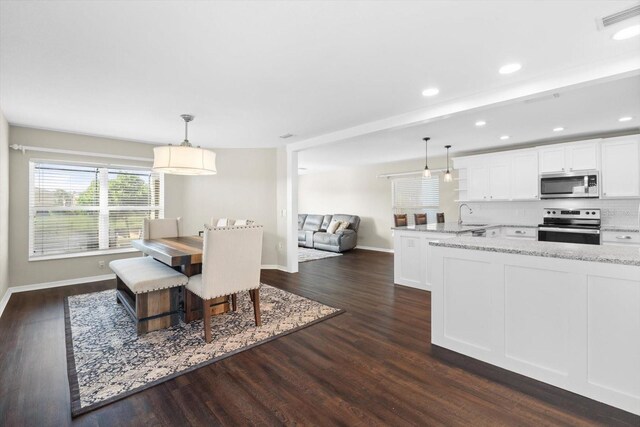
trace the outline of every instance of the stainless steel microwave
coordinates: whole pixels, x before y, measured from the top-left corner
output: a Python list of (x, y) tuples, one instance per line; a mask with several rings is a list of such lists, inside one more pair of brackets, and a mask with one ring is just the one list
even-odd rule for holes
[(578, 198), (599, 198), (599, 175), (597, 171), (585, 171), (583, 172), (577, 172), (557, 174), (548, 174), (540, 176), (540, 193), (541, 199)]

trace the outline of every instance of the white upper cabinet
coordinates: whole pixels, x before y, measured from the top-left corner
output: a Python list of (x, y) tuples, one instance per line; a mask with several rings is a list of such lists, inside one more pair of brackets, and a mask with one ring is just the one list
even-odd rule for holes
[(488, 168), (480, 160), (477, 164), (468, 166), (467, 175), (467, 179), (468, 199), (474, 201), (487, 200), (488, 186)]
[(601, 176), (602, 190), (601, 197), (606, 198), (635, 197), (640, 196), (640, 137), (636, 135), (631, 136), (619, 137), (604, 140), (601, 146), (602, 162), (602, 171)]
[(477, 201), (502, 200), (506, 200), (510, 199), (511, 167), (510, 157), (502, 155), (486, 155), (474, 158), (467, 170), (467, 177), (468, 199)]
[(575, 171), (594, 170), (598, 170), (598, 141), (594, 142), (581, 142), (543, 147), (539, 148), (539, 172), (544, 174), (549, 173), (569, 173)]
[(511, 199), (516, 200), (537, 200), (539, 196), (538, 157), (538, 151), (534, 149), (532, 150), (524, 150), (514, 152), (512, 158), (511, 191)]
[(539, 153), (540, 166), (539, 173), (560, 173), (565, 172), (566, 164), (566, 151), (564, 147), (551, 146), (551, 147), (540, 148)]

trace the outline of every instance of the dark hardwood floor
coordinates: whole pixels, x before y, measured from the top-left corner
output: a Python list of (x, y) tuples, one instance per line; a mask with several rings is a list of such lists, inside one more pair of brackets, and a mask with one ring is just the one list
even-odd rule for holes
[(107, 282), (14, 294), (0, 319), (0, 426), (125, 425), (278, 425), (282, 424), (323, 425), (640, 425), (640, 417), (446, 351), (430, 347), (430, 293), (393, 285), (393, 257), (389, 254), (356, 250), (339, 257), (303, 263), (297, 275), (273, 270), (263, 272), (263, 282), (345, 310), (344, 314), (192, 372), (72, 420), (70, 414), (65, 355), (63, 296), (115, 287), (115, 283)]

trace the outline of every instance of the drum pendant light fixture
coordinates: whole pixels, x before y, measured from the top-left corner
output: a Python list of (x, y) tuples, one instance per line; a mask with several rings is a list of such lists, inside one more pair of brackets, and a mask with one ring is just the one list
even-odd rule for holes
[(178, 146), (169, 145), (154, 148), (154, 158), (153, 171), (162, 172), (169, 174), (186, 175), (213, 175), (217, 173), (216, 166), (216, 156), (215, 152), (192, 146), (188, 139), (188, 123), (194, 119), (194, 115), (183, 114), (181, 116), (185, 123), (185, 140)]
[(443, 181), (446, 182), (451, 182), (453, 181), (453, 177), (451, 172), (449, 168), (449, 150), (451, 147), (451, 145), (445, 145), (446, 151), (447, 149), (447, 154), (446, 159), (447, 169), (443, 177)]
[(423, 177), (426, 178), (431, 177), (431, 172), (428, 166), (428, 157), (427, 153), (428, 141), (431, 139), (428, 137), (422, 138), (425, 142), (425, 167), (423, 173)]

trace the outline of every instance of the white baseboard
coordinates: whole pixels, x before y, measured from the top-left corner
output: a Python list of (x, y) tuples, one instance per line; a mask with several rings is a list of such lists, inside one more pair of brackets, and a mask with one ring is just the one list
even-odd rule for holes
[(374, 251), (389, 253), (394, 253), (394, 250), (392, 249), (381, 248), (375, 247), (365, 246), (357, 245), (355, 249), (369, 250)]
[(51, 288), (74, 285), (99, 281), (115, 279), (115, 274), (106, 274), (104, 275), (94, 276), (48, 282), (18, 286), (9, 287), (0, 301), (0, 316), (1, 316), (12, 294), (17, 293)]
[(276, 269), (284, 272), (288, 272), (288, 271), (285, 266), (270, 264), (268, 265), (262, 265), (261, 268), (262, 269), (268, 270), (272, 269)]

